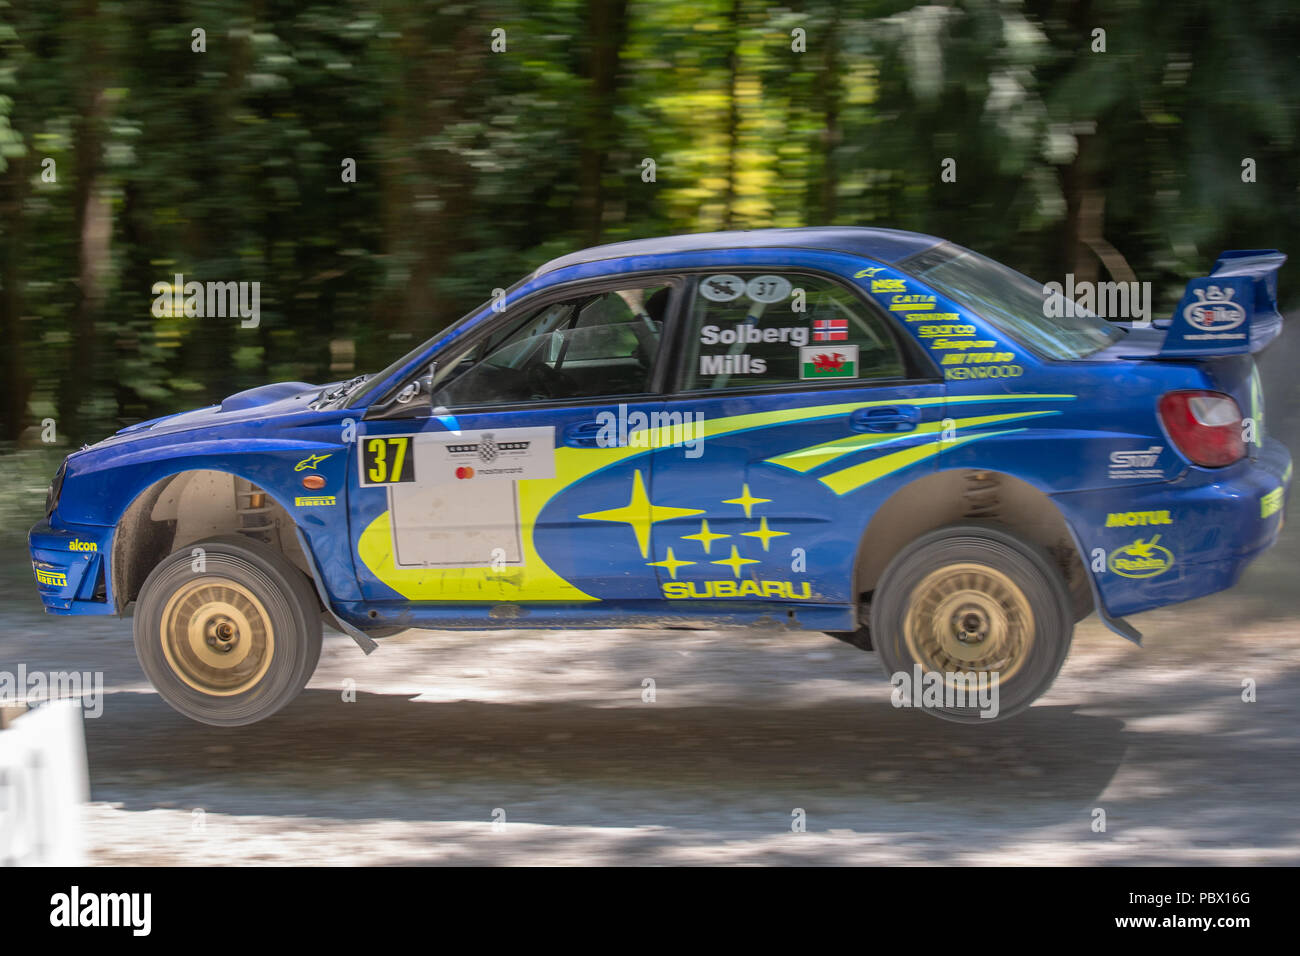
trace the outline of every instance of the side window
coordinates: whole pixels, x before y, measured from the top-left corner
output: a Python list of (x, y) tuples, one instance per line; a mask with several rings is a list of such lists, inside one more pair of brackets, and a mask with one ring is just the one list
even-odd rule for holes
[(886, 379), (904, 376), (904, 361), (895, 340), (878, 316), (850, 290), (829, 279), (798, 273), (734, 272), (702, 276), (697, 283), (688, 326), (682, 389), (717, 389), (830, 380)]
[(452, 408), (478, 405), (507, 404), (536, 400), (638, 395), (649, 390), (651, 372), (658, 351), (671, 285), (663, 281), (652, 284), (583, 295), (542, 307), (488, 336), (440, 382), (433, 402)]

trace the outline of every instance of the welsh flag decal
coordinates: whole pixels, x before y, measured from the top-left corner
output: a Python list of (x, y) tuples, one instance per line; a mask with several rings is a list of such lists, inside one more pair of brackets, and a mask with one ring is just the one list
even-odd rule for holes
[(856, 378), (858, 374), (858, 345), (831, 345), (800, 347), (800, 379)]

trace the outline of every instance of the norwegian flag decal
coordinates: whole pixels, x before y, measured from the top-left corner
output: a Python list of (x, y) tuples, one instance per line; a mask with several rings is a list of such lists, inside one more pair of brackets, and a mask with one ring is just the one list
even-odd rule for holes
[(848, 339), (847, 319), (832, 319), (830, 320), (815, 320), (813, 324), (813, 341), (827, 341), (844, 340)]

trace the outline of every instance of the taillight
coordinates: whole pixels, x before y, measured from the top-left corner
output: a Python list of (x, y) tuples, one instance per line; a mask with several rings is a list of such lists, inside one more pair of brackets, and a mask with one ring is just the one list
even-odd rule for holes
[(1208, 391), (1174, 391), (1161, 396), (1158, 407), (1160, 418), (1170, 438), (1181, 452), (1195, 464), (1207, 467), (1222, 467), (1240, 460), (1246, 453), (1242, 430), (1242, 414), (1236, 402), (1230, 395)]

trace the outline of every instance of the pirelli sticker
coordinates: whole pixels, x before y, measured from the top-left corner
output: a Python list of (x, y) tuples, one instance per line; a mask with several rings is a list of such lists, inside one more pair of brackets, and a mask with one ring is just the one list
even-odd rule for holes
[(52, 587), (66, 587), (67, 583), (66, 575), (62, 572), (51, 571), (40, 568), (34, 568), (35, 576), (39, 584)]

